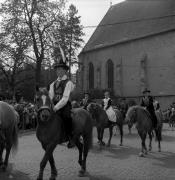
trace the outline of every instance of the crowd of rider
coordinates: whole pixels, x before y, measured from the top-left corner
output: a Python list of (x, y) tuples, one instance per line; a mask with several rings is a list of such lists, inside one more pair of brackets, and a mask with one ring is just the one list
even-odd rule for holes
[[(37, 114), (34, 103), (24, 101), (23, 97), (21, 97), (18, 101), (10, 99), (6, 99), (3, 101), (5, 101), (12, 105), (19, 114), (20, 118), (19, 125), (18, 125), (20, 129), (26, 129), (35, 128), (36, 126)], [(115, 115), (113, 109), (113, 108), (117, 108), (118, 109), (125, 115), (129, 106), (136, 105), (136, 101), (128, 101), (124, 98), (121, 99), (120, 103), (114, 105), (110, 96), (110, 92), (106, 91), (104, 94), (104, 99), (101, 100), (101, 104), (104, 109), (108, 115), (110, 121), (115, 122)], [(152, 117), (154, 126), (156, 126), (157, 122), (154, 111), (160, 109), (160, 105), (158, 101), (150, 95), (150, 90), (146, 89), (144, 89), (143, 94), (140, 105), (146, 108), (150, 113)], [(79, 105), (85, 109), (87, 109), (88, 104), (89, 104), (95, 100), (91, 99), (91, 97), (90, 93), (86, 91), (84, 94), (84, 98), (80, 101)], [(175, 103), (172, 103), (169, 108), (165, 111), (163, 112), (165, 115), (165, 120), (173, 114), (175, 114)]]

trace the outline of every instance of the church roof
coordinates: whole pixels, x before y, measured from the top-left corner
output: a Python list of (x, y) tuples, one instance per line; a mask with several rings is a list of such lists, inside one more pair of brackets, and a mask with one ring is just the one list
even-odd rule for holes
[(81, 53), (93, 50), (110, 46), (121, 43), (130, 41), (161, 33), (173, 30), (175, 29), (175, 0), (128, 0), (121, 3), (111, 6), (91, 37), (83, 49)]

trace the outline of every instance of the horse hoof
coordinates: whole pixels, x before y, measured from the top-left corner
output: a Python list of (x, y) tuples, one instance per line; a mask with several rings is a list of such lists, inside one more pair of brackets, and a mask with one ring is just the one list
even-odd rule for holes
[(83, 170), (80, 170), (78, 176), (80, 177), (84, 177), (85, 176), (85, 172), (87, 171)]
[(50, 177), (49, 180), (56, 180), (56, 177)]
[(5, 165), (3, 165), (1, 166), (3, 171), (5, 172), (7, 168), (7, 166)]
[(147, 155), (148, 153), (146, 150), (144, 154)]
[(144, 157), (144, 156), (143, 152), (140, 152), (139, 155), (139, 157)]
[(103, 146), (105, 146), (105, 142), (102, 141), (101, 144)]
[(159, 149), (158, 152), (161, 152), (161, 149)]
[(119, 146), (123, 146), (122, 142), (121, 144), (120, 142)]

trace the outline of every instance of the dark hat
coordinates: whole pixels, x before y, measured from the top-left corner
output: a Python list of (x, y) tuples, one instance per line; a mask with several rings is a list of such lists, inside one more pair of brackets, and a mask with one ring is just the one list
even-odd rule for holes
[(143, 94), (152, 92), (148, 89), (146, 87), (142, 92)]
[(60, 58), (59, 62), (55, 62), (54, 66), (53, 64), (55, 70), (57, 68), (62, 68), (66, 70), (69, 70), (69, 66), (65, 63), (67, 62), (64, 62), (62, 58)]

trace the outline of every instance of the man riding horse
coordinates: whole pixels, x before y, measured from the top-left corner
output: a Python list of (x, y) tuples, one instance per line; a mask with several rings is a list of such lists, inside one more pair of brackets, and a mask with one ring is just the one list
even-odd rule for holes
[(56, 70), (57, 78), (50, 86), (49, 95), (54, 105), (53, 109), (56, 113), (62, 117), (63, 122), (66, 134), (68, 136), (69, 140), (67, 147), (70, 148), (74, 147), (74, 144), (72, 138), (72, 125), (71, 108), (70, 95), (74, 88), (74, 85), (72, 81), (68, 79), (67, 73), (69, 69), (69, 68), (66, 64), (64, 56), (62, 55), (64, 57), (60, 58), (60, 61), (54, 64), (54, 69)]
[(153, 98), (150, 94), (151, 91), (146, 88), (145, 88), (142, 93), (143, 93), (143, 97), (141, 101), (141, 106), (145, 107), (149, 113), (150, 113), (153, 125), (153, 128), (156, 129), (157, 127), (157, 116), (156, 118), (153, 102)]
[(87, 91), (84, 93), (84, 97), (80, 103), (80, 107), (81, 105), (86, 111), (87, 109), (87, 107), (92, 101), (90, 97), (90, 95)]

